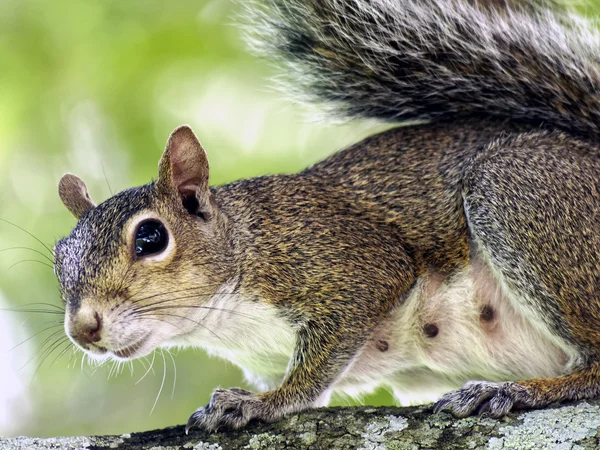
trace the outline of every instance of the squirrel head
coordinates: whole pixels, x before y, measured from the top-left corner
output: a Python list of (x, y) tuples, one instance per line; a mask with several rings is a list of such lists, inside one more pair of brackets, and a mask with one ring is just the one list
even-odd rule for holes
[(181, 126), (171, 134), (160, 162), (158, 179), (153, 183), (123, 191), (96, 206), (82, 181), (74, 175), (66, 174), (59, 183), (59, 194), (67, 209), (79, 219), (69, 236), (59, 241), (55, 248), (55, 269), (66, 308), (65, 326), (67, 334), (77, 345), (100, 359), (112, 356), (122, 359), (144, 356), (159, 345), (175, 341), (199, 327), (199, 321), (208, 311), (202, 307), (231, 275), (232, 253), (226, 217), (214, 202), (213, 194), (209, 187), (209, 167), (206, 153), (189, 126)]

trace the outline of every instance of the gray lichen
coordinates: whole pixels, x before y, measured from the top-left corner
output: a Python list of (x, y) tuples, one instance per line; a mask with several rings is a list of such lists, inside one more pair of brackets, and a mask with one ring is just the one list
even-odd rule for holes
[(0, 450), (26, 450), (45, 449), (75, 450), (93, 448), (118, 448), (123, 442), (123, 438), (119, 436), (93, 437), (81, 437), (76, 436), (72, 437), (42, 438), (21, 437), (15, 438), (0, 438)]
[(387, 415), (380, 419), (376, 419), (368, 423), (365, 428), (365, 432), (361, 434), (365, 443), (359, 448), (362, 450), (385, 450), (387, 447), (386, 442), (394, 441), (400, 431), (404, 430), (408, 425), (408, 421), (406, 418), (399, 416)]
[(192, 443), (188, 443), (183, 445), (184, 450), (185, 449), (198, 450), (222, 450), (222, 447), (218, 444), (211, 444), (200, 441), (200, 442), (194, 444)]
[(445, 413), (433, 415), (429, 407), (396, 408), (392, 407), (369, 408), (323, 408), (292, 416), (275, 424), (253, 424), (245, 430), (208, 434), (196, 431), (186, 436), (182, 426), (119, 436), (58, 438), (45, 439), (24, 437), (18, 438), (0, 438), (0, 449), (34, 450), (43, 449), (152, 449), (157, 450), (286, 449), (366, 449), (370, 450), (455, 449), (516, 449), (586, 450), (600, 448), (600, 401), (588, 401), (570, 405), (556, 406), (543, 410), (512, 414), (500, 420), (483, 417), (456, 419)]
[[(521, 449), (544, 448), (550, 450), (577, 450), (586, 448), (584, 443), (589, 439), (596, 437), (600, 426), (600, 407), (584, 402), (575, 406), (566, 406), (560, 409), (531, 411), (518, 416), (524, 423), (514, 426), (501, 427), (500, 431), (504, 436), (490, 439), (488, 447), (490, 450), (511, 449)], [(597, 440), (594, 440), (594, 448), (597, 448)]]

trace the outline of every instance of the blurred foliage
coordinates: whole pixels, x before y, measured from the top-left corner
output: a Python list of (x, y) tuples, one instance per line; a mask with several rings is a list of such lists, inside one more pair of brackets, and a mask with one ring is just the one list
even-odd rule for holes
[[(148, 182), (156, 173), (156, 166), (168, 134), (180, 123), (191, 123), (210, 155), (212, 184), (220, 184), (243, 177), (298, 170), (374, 131), (369, 125), (330, 126), (308, 122), (306, 113), (271, 89), (269, 64), (248, 54), (240, 30), (234, 23), (240, 6), (226, 0), (174, 0), (167, 2), (132, 0), (62, 0), (54, 3), (40, 0), (3, 0), (0, 4), (0, 217), (30, 231), (49, 247), (76, 223), (62, 206), (56, 193), (56, 183), (64, 172), (75, 172), (86, 180), (93, 197), (99, 202), (118, 190)], [(46, 435), (121, 433), (183, 423), (194, 409), (208, 401), (210, 393), (217, 386), (243, 385), (239, 370), (221, 361), (210, 360), (199, 350), (176, 354), (177, 381), (171, 398), (174, 373), (172, 360), (157, 353), (153, 371), (140, 381), (148, 363), (135, 362), (133, 376), (127, 366), (119, 376), (111, 373), (109, 366), (95, 369), (82, 362), (81, 355), (58, 345), (48, 356), (55, 338), (64, 335), (57, 315), (0, 311), (0, 435)], [(0, 307), (51, 308), (34, 302), (61, 303), (51, 268), (31, 260), (45, 261), (42, 255), (20, 248), (0, 252)], [(16, 227), (0, 221), (0, 249), (25, 247), (44, 252), (43, 245)], [(383, 394), (369, 399), (370, 403), (390, 402), (389, 396)], [(154, 412), (150, 413), (162, 384), (164, 369), (167, 375)]]

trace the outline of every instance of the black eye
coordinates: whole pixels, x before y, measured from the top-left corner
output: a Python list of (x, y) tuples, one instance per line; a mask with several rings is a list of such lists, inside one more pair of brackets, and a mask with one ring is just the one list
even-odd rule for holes
[(135, 242), (135, 251), (137, 256), (145, 256), (162, 252), (167, 247), (168, 241), (168, 233), (164, 226), (160, 222), (153, 220), (149, 220), (140, 224), (136, 233)]

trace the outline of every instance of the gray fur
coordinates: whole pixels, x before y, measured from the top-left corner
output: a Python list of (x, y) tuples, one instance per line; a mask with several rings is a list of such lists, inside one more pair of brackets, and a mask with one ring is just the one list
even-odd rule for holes
[(283, 89), (310, 103), (326, 103), (334, 116), (372, 118), (394, 121), (431, 120), (445, 118), (492, 117), (546, 125), (597, 137), (600, 133), (598, 56), (600, 51), (597, 29), (585, 20), (532, 3), (494, 2), (488, 9), (463, 1), (427, 0), (264, 0), (262, 8), (250, 7), (254, 48), (259, 52), (280, 61), (289, 80)]
[[(591, 329), (600, 329), (600, 305), (586, 300), (600, 283), (600, 250), (597, 245), (600, 240), (600, 230), (594, 220), (600, 207), (600, 187), (598, 180), (600, 165), (597, 155), (597, 148), (560, 133), (539, 132), (495, 140), (490, 147), (476, 157), (466, 177), (464, 196), (465, 209), (471, 233), (489, 255), (491, 262), (505, 278), (510, 289), (519, 293), (534, 315), (550, 326), (555, 334), (577, 344), (584, 354), (589, 354), (592, 346), (590, 340), (572, 339), (578, 332), (573, 328), (584, 325)], [(565, 319), (565, 309), (561, 302), (565, 302), (580, 318), (569, 323)]]

